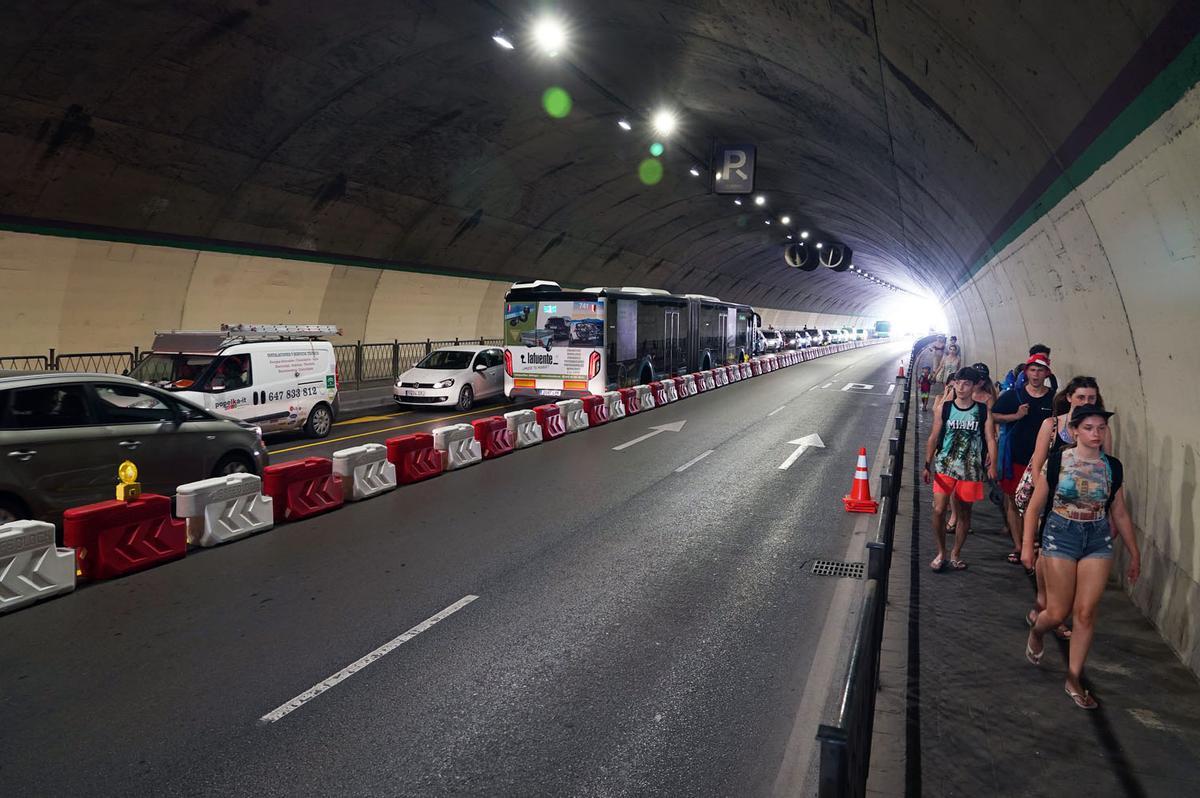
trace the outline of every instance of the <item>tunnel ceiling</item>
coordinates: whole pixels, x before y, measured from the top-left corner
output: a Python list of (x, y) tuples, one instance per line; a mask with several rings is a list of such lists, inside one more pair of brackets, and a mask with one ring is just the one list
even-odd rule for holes
[[(1085, 2), (1000, 2), (845, 0), (660, 3), (637, 0), (561, 3), (553, 7), (570, 32), (569, 44), (556, 59), (536, 54), (527, 30), (544, 5), (532, 2), (245, 0), (217, 3), (186, 0), (10, 0), (0, 12), (0, 210), (8, 227), (71, 227), (156, 239), (231, 242), (251, 250), (307, 252), (328, 259), (505, 278), (542, 277), (574, 285), (641, 285), (714, 294), (771, 307), (838, 312), (870, 311), (895, 295), (852, 274), (788, 269), (779, 214), (818, 237), (852, 246), (855, 266), (911, 291), (950, 292), (999, 235), (1145, 82), (1184, 3), (1120, 0)], [(707, 163), (714, 141), (758, 146), (757, 189), (769, 199), (765, 211), (708, 192)], [(652, 140), (647, 118), (660, 105), (677, 110), (681, 129), (666, 142), (661, 183), (644, 186), (637, 173)], [(541, 99), (551, 85), (566, 89), (574, 104), (565, 119), (551, 118)], [(516, 47), (503, 50), (490, 38), (502, 28)]]

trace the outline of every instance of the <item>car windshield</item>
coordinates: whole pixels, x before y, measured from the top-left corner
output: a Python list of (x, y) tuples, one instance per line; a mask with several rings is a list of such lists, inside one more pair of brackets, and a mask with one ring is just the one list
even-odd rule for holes
[(142, 382), (171, 390), (195, 390), (216, 357), (212, 355), (197, 355), (152, 353), (143, 359), (131, 372), (130, 376)]
[(468, 368), (475, 352), (456, 350), (435, 350), (428, 355), (417, 364), (416, 368), (436, 370), (464, 370)]
[(774, 338), (778, 337), (778, 333), (775, 331), (764, 331), (764, 336), (768, 338)]

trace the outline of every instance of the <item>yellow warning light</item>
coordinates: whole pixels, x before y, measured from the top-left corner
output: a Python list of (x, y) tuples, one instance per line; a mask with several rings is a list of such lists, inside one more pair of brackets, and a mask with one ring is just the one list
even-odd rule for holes
[(118, 466), (118, 477), (120, 482), (116, 487), (116, 498), (120, 501), (132, 501), (138, 498), (141, 492), (140, 484), (137, 482), (138, 472), (136, 465), (129, 460), (125, 460)]

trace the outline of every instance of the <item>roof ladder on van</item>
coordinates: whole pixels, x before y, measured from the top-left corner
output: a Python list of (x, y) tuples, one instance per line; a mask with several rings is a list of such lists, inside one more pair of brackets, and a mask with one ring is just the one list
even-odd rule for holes
[(321, 337), (343, 334), (343, 330), (335, 325), (307, 324), (246, 324), (220, 324), (220, 331), (227, 334), (248, 339), (259, 337), (264, 338), (272, 338), (283, 336)]

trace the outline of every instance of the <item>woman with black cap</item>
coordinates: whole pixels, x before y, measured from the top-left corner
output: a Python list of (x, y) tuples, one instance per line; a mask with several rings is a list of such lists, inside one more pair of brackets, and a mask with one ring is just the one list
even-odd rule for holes
[(1057, 450), (1047, 458), (1044, 472), (1037, 475), (1033, 493), (1024, 516), (1021, 560), (1028, 569), (1034, 566), (1034, 541), (1040, 531), (1042, 538), (1041, 555), (1047, 589), (1046, 608), (1039, 613), (1027, 640), (1025, 656), (1032, 664), (1039, 665), (1044, 653), (1044, 635), (1057, 627), (1069, 615), (1074, 615), (1074, 629), (1070, 640), (1066, 692), (1080, 709), (1098, 709), (1098, 703), (1082, 685), (1083, 667), (1094, 636), (1095, 614), (1112, 566), (1114, 526), (1129, 548), (1130, 562), (1127, 577), (1130, 583), (1136, 582), (1140, 571), (1140, 556), (1124, 494), (1122, 462), (1102, 451), (1108, 431), (1108, 419), (1114, 414), (1094, 405), (1081, 405), (1072, 410), (1069, 423), (1075, 446)]

